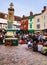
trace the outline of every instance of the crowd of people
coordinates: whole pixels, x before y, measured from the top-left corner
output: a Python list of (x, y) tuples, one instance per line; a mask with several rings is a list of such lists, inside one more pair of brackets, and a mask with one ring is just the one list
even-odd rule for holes
[(27, 44), (28, 48), (30, 48), (34, 51), (39, 52), (43, 54), (47, 55), (47, 37), (46, 37), (38, 32), (35, 33), (23, 34), (20, 35), (19, 33), (18, 35), (20, 39), (19, 43), (22, 44)]
[[(33, 51), (42, 53), (43, 54), (47, 55), (47, 37), (46, 37), (38, 32), (34, 33), (30, 33), (26, 34), (27, 33), (21, 34), (19, 33), (15, 35), (16, 38), (17, 36), (19, 40), (19, 44), (26, 44), (29, 49), (30, 47)], [(0, 32), (0, 44), (3, 44), (4, 43), (3, 38), (4, 40), (4, 34), (5, 36), (4, 32)]]

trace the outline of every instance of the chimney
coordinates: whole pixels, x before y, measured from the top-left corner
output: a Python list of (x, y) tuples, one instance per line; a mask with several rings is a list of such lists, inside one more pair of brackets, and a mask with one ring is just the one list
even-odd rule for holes
[(44, 11), (45, 10), (42, 10), (42, 14)]
[(46, 6), (44, 6), (44, 11), (46, 11)]
[(42, 12), (42, 14), (45, 10), (46, 12), (46, 6), (44, 6)]
[(23, 18), (25, 18), (25, 15), (23, 15)]
[(30, 12), (30, 16), (34, 15), (33, 14), (33, 12)]

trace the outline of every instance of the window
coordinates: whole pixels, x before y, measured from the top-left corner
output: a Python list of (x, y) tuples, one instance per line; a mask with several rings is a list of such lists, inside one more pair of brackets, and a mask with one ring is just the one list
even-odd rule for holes
[(45, 20), (45, 15), (44, 18)]
[(21, 26), (16, 26), (16, 28), (19, 28)]
[(30, 28), (32, 28), (32, 24), (30, 24)]
[(20, 21), (18, 21), (16, 22), (20, 24)]
[(37, 24), (37, 29), (40, 29), (40, 24)]
[(38, 17), (37, 22), (40, 22), (40, 19)]
[(45, 27), (45, 21), (44, 23), (44, 29)]
[(44, 19), (45, 19), (45, 15), (41, 17), (43, 18)]

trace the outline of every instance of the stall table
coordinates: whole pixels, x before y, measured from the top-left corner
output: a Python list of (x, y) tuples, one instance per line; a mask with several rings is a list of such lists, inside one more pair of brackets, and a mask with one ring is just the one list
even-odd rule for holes
[(5, 38), (5, 45), (9, 45), (12, 46), (10, 45), (14, 46), (18, 46), (18, 38)]

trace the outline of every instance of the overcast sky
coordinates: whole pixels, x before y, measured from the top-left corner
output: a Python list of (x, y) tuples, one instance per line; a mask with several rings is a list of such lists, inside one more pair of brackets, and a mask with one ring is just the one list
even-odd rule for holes
[(9, 5), (12, 1), (14, 6), (15, 12), (13, 13), (17, 16), (23, 16), (21, 15), (29, 16), (30, 15), (30, 11), (32, 11), (34, 14), (39, 13), (40, 13), (43, 8), (43, 6), (47, 6), (47, 0), (0, 0), (0, 12), (7, 13), (8, 13), (8, 11)]

